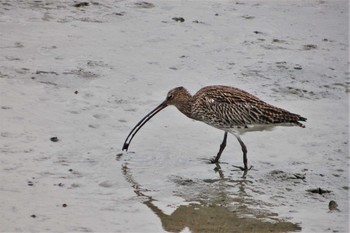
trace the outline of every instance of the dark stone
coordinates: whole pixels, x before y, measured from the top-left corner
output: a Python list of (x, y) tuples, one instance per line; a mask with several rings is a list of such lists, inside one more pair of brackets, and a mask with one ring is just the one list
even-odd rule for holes
[(81, 2), (76, 4), (75, 3), (74, 7), (82, 7), (89, 6), (89, 3), (87, 2)]
[(300, 65), (295, 65), (294, 68), (296, 70), (302, 70), (302, 66)]
[(304, 50), (308, 50), (317, 49), (317, 45), (311, 44), (306, 44), (308, 45), (304, 45), (303, 48)]
[(49, 139), (53, 142), (58, 142), (60, 140), (56, 137), (52, 137)]
[(183, 23), (185, 20), (183, 17), (173, 17), (172, 19), (177, 22), (179, 22)]
[(329, 203), (329, 210), (337, 210), (338, 205), (335, 201), (331, 200)]

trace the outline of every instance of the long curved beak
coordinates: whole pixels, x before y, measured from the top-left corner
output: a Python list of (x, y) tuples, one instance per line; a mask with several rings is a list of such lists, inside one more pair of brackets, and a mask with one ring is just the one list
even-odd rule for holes
[(158, 106), (144, 117), (140, 122), (135, 125), (135, 126), (129, 134), (126, 139), (123, 146), (122, 150), (123, 150), (127, 151), (130, 144), (133, 138), (136, 134), (147, 121), (148, 121), (161, 110), (168, 106), (168, 105), (165, 100)]

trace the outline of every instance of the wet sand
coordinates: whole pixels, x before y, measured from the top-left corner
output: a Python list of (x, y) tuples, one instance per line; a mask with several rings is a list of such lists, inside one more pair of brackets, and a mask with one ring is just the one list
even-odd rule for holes
[[(349, 83), (348, 1), (221, 1), (107, 1), (100, 2), (40, 1), (0, 1), (0, 93), (1, 129), (0, 232), (40, 231), (117, 232), (349, 232)], [(177, 86), (185, 86), (193, 94), (202, 87), (214, 84), (230, 85), (243, 89), (272, 104), (300, 114), (308, 119), (305, 129), (297, 127), (281, 127), (269, 132), (246, 133), (242, 138), (248, 148), (248, 163), (254, 167), (246, 175), (232, 165), (243, 165), (240, 147), (236, 139), (229, 134), (227, 146), (218, 165), (208, 163), (209, 159), (216, 155), (224, 132), (186, 118), (172, 106), (164, 110), (142, 128), (133, 141), (127, 153), (120, 151), (128, 133), (137, 122), (164, 99), (168, 90)]]

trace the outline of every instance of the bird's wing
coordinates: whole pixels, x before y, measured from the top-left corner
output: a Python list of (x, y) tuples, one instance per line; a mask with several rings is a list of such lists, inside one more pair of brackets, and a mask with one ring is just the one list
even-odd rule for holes
[(236, 88), (227, 87), (227, 89), (223, 88), (220, 92), (210, 89), (203, 92), (199, 92), (192, 105), (192, 113), (199, 120), (219, 128), (222, 126), (231, 128), (234, 127), (246, 127), (247, 125), (258, 124), (296, 123), (299, 120), (300, 116), (266, 103), (258, 98), (246, 92)]

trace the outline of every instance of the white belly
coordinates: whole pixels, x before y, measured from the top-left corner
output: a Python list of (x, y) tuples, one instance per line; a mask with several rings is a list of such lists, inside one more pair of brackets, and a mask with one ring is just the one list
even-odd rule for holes
[(221, 128), (220, 129), (231, 133), (235, 135), (241, 135), (247, 132), (262, 131), (271, 131), (277, 126), (295, 126), (295, 124), (291, 123), (283, 123), (279, 124), (266, 124), (252, 125), (248, 125), (244, 127), (237, 127), (229, 128), (225, 129)]

